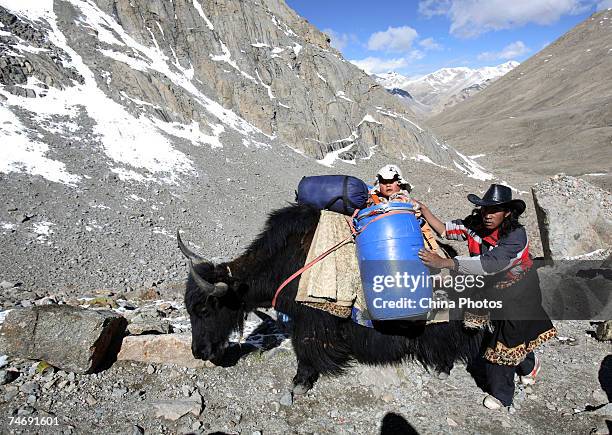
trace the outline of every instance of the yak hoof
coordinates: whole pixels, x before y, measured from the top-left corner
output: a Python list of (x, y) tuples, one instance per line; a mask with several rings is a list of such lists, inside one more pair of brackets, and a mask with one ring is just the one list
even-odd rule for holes
[(302, 384), (295, 384), (292, 389), (292, 393), (295, 395), (302, 395), (307, 393), (312, 387), (312, 385)]
[(439, 380), (445, 380), (449, 378), (449, 373), (448, 373), (444, 371), (439, 371), (441, 372), (436, 372), (434, 376)]

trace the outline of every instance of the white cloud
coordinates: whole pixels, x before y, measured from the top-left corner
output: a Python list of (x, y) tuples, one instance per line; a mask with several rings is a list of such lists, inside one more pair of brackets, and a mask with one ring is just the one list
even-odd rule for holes
[(423, 0), (419, 2), (419, 13), (429, 18), (436, 15), (444, 15), (450, 10), (451, 4), (451, 0)]
[(337, 50), (342, 51), (349, 43), (353, 43), (357, 41), (356, 35), (352, 34), (343, 33), (339, 33), (330, 28), (328, 28), (321, 31), (326, 34), (330, 37), (332, 47), (336, 48)]
[(404, 26), (400, 27), (390, 27), (385, 31), (373, 33), (370, 37), (367, 45), (368, 49), (376, 51), (381, 50), (392, 52), (402, 52), (410, 50), (412, 46), (412, 42), (417, 38), (418, 34), (415, 29), (408, 26)]
[(359, 60), (350, 60), (350, 62), (366, 72), (368, 74), (375, 74), (398, 70), (408, 65), (408, 60), (402, 57), (391, 59), (384, 59), (376, 57), (369, 57)]
[(377, 57), (368, 57), (364, 59), (356, 60), (350, 60), (350, 62), (366, 72), (368, 74), (373, 74), (384, 73), (393, 71), (397, 71), (406, 66), (412, 61), (422, 59), (425, 55), (419, 50), (415, 49), (412, 50), (404, 56), (395, 58), (388, 59)]
[(498, 52), (484, 52), (478, 55), (478, 60), (496, 60), (500, 59), (505, 60), (515, 59), (531, 51), (531, 49), (525, 45), (522, 41), (516, 41), (508, 45)]
[(600, 0), (597, 5), (597, 11), (601, 11), (610, 8), (612, 8), (612, 0)]
[(423, 52), (417, 49), (414, 49), (413, 51), (412, 49), (408, 55), (409, 60), (417, 60), (422, 59), (425, 55)]
[[(591, 8), (598, 0), (450, 0), (422, 0), (419, 4), (419, 12), (426, 17), (437, 15), (447, 15), (451, 21), (450, 32), (454, 36), (466, 38), (477, 36), (488, 31), (515, 28), (530, 23), (544, 25), (553, 23), (559, 20), (561, 16), (581, 13)], [(598, 8), (601, 4), (612, 1), (612, 0), (599, 0)]]
[(443, 48), (441, 44), (437, 43), (433, 38), (430, 37), (419, 41), (419, 45), (425, 49), (426, 50), (440, 50)]

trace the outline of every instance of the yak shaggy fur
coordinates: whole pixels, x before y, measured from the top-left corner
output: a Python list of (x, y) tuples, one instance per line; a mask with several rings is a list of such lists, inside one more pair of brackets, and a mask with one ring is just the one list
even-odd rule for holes
[[(232, 331), (241, 328), (245, 313), (261, 308), (269, 308), (276, 289), (289, 276), (303, 266), (320, 214), (319, 210), (303, 205), (289, 205), (270, 214), (264, 229), (241, 256), (230, 262), (216, 265), (205, 261), (194, 262), (187, 286), (185, 300), (192, 324), (192, 350), (196, 357), (211, 359), (219, 355)], [(417, 322), (404, 322), (386, 330), (363, 327), (353, 322), (295, 302), (298, 278), (283, 289), (277, 300), (277, 309), (289, 315), (293, 322), (291, 337), (298, 364), (297, 373), (293, 380), (295, 394), (303, 393), (311, 388), (320, 375), (338, 375), (353, 362), (375, 365), (397, 363), (407, 360), (417, 360), (426, 367), (447, 373), (456, 361), (468, 362), (479, 353), (483, 333), (465, 330), (460, 321), (427, 325)], [(211, 284), (226, 283), (227, 291), (221, 295), (213, 294), (196, 283), (194, 273)]]

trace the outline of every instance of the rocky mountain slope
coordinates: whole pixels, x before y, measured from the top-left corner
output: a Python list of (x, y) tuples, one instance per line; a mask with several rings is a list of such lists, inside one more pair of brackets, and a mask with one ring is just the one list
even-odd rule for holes
[(407, 99), (403, 100), (406, 105), (418, 115), (425, 118), (435, 115), (474, 95), (520, 64), (515, 61), (510, 61), (493, 67), (471, 68), (466, 67), (444, 68), (431, 73), (417, 79), (410, 79), (395, 72), (380, 74), (375, 76), (376, 81), (389, 90), (399, 89), (407, 92), (411, 95), (412, 100)]
[[(121, 139), (135, 149), (139, 130), (149, 131), (151, 141), (160, 147), (160, 166), (167, 136), (197, 146), (219, 147), (227, 141), (255, 146), (274, 143), (286, 144), (313, 157), (331, 162), (338, 156), (350, 161), (371, 156), (376, 148), (398, 155), (426, 154), (439, 163), (452, 163), (452, 156), (438, 145), (433, 137), (411, 122), (412, 114), (357, 68), (343, 59), (329, 44), (327, 37), (298, 16), (281, 1), (212, 2), (86, 1), (55, 1), (52, 6), (50, 0), (18, 6), (10, 0), (2, 3), (13, 11), (3, 11), (2, 34), (4, 51), (3, 74), (5, 108), (31, 110), (34, 102), (26, 97), (43, 98), (46, 103), (44, 116), (87, 117), (108, 149), (118, 138), (107, 131), (111, 125), (121, 132)], [(192, 169), (187, 159), (171, 163), (185, 173)], [(125, 153), (110, 149), (111, 158), (131, 158)], [(140, 166), (155, 171), (162, 168), (144, 160)], [(103, 114), (98, 107), (107, 107)], [(50, 129), (41, 126), (47, 135)]]
[(477, 95), (427, 121), (435, 131), (469, 154), (487, 154), (479, 161), (504, 171), (524, 174), (526, 182), (562, 171), (572, 175), (584, 175), (592, 182), (610, 188), (612, 161), (612, 87), (609, 80), (612, 67), (612, 11), (606, 10), (593, 15)]
[(278, 0), (226, 1), (27, 1), (1, 0), (0, 5), (0, 137), (4, 145), (0, 160), (1, 223), (3, 279), (48, 291), (68, 286), (137, 287), (184, 275), (183, 265), (173, 237), (177, 227), (188, 227), (213, 258), (235, 254), (257, 233), (268, 211), (294, 199), (294, 191), (301, 176), (325, 173), (354, 173), (369, 181), (378, 167), (390, 160), (430, 171), (439, 170), (453, 179), (490, 180), (493, 175), (419, 126), (401, 103), (330, 47), (326, 37)]

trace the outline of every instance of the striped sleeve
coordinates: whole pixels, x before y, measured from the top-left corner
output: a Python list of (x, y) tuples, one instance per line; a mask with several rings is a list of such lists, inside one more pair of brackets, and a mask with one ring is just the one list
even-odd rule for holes
[(456, 219), (458, 220), (453, 220), (445, 223), (445, 231), (444, 236), (449, 240), (467, 240), (467, 229), (462, 219)]
[(521, 227), (513, 231), (505, 237), (500, 240), (497, 246), (485, 253), (480, 255), (471, 257), (467, 256), (459, 256), (455, 257), (458, 268), (458, 272), (464, 274), (489, 275), (493, 275), (511, 268), (521, 261), (524, 253), (528, 248), (528, 239), (525, 229)]

